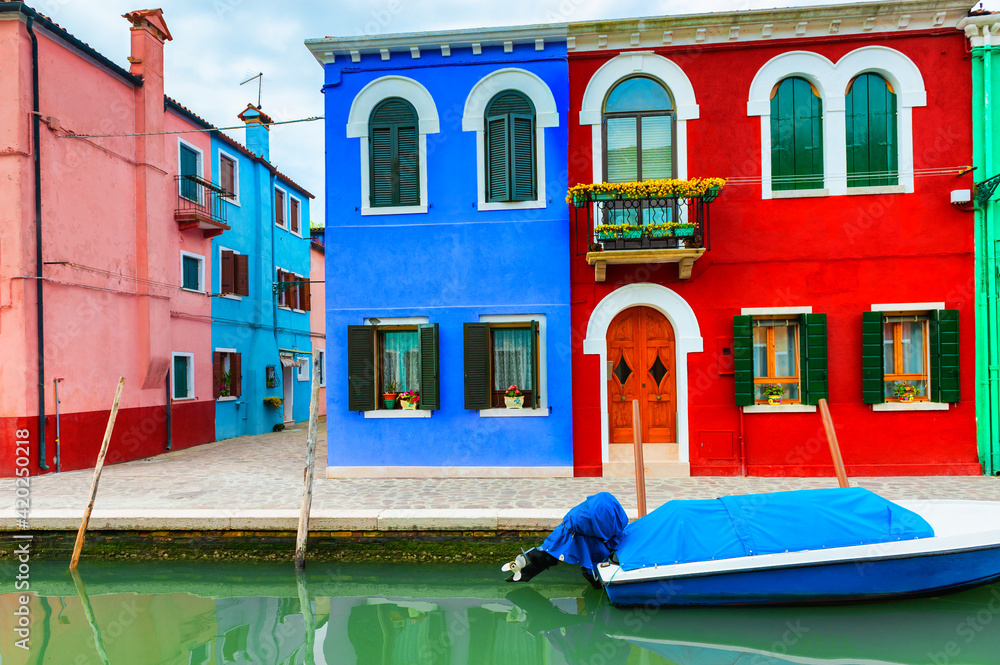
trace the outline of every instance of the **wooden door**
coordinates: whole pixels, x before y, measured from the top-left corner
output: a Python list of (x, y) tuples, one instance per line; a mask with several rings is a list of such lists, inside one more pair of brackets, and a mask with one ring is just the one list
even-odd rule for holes
[(643, 443), (664, 443), (676, 441), (676, 423), (675, 346), (673, 329), (668, 320), (658, 312), (648, 307), (637, 307), (624, 310), (615, 317), (608, 330), (609, 431), (611, 443), (632, 443), (632, 400), (639, 400)]

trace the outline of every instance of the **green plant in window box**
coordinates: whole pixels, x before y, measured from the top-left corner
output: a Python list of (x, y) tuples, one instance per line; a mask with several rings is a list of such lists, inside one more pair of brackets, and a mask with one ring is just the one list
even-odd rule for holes
[(399, 395), (399, 401), (403, 410), (416, 410), (418, 407), (420, 399), (418, 391), (410, 390)]
[(602, 224), (595, 227), (595, 231), (599, 240), (605, 240), (614, 239), (620, 237), (622, 232), (621, 225), (611, 224)]
[(390, 410), (395, 409), (396, 404), (399, 394), (397, 390), (397, 385), (395, 381), (391, 381), (386, 384), (382, 397), (383, 399), (385, 408)]
[(505, 404), (507, 409), (519, 409), (523, 408), (523, 402), (524, 398), (523, 394), (516, 385), (510, 385), (505, 394)]
[(901, 381), (898, 381), (894, 383), (893, 394), (900, 402), (912, 402), (916, 394), (915, 387), (909, 383)]
[(283, 402), (282, 398), (275, 396), (269, 396), (262, 399), (265, 406), (269, 406), (274, 408), (278, 408), (282, 406)]
[(767, 399), (769, 405), (780, 405), (784, 391), (784, 387), (780, 384), (776, 383), (769, 383), (763, 385), (762, 392)]
[(621, 228), (622, 237), (626, 239), (638, 239), (642, 237), (643, 233), (643, 226), (634, 224), (626, 224), (617, 225)]

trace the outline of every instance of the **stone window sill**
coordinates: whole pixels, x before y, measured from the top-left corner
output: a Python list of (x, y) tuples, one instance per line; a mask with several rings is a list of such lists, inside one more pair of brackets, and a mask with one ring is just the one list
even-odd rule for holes
[(431, 418), (432, 411), (418, 409), (414, 410), (392, 409), (379, 409), (371, 411), (365, 411), (363, 416), (367, 419), (371, 418), (375, 419), (412, 418)]
[(770, 405), (756, 405), (743, 407), (743, 412), (748, 414), (755, 413), (815, 413), (818, 408), (814, 405), (792, 404)]
[(919, 402), (889, 402), (872, 405), (872, 410), (878, 412), (905, 411), (947, 411), (951, 406), (947, 403), (941, 403), (923, 401)]

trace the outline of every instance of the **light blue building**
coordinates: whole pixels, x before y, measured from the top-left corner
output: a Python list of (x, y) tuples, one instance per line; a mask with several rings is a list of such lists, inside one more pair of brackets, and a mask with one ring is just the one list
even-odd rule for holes
[[(566, 190), (568, 77), (564, 28), (544, 26), (365, 38), (325, 38), (306, 42), (325, 69), (327, 232), (327, 281), (337, 286), (326, 290), (329, 476), (572, 476), (569, 254), (570, 244)], [(419, 408), (406, 411), (382, 396), (394, 390), (419, 392)], [(506, 408), (505, 390), (515, 383), (522, 392), (523, 408)]]
[[(271, 118), (250, 105), (239, 116), (246, 124), (246, 147), (218, 131), (211, 134), (211, 181), (223, 191), (222, 201), (229, 230), (213, 239), (205, 287), (212, 296), (213, 391), (216, 401), (216, 439), (269, 432), (277, 425), (308, 420), (312, 344), (310, 328), (310, 194), (270, 164), (269, 141)], [(282, 403), (274, 407), (263, 402), (266, 397), (280, 397)], [(207, 122), (183, 109), (188, 116), (209, 128)]]

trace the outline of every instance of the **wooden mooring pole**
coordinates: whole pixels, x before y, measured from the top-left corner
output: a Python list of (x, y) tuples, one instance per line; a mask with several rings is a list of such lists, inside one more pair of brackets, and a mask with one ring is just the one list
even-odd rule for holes
[(83, 582), (76, 567), (71, 567), (70, 572), (79, 597), (81, 601), (81, 604), (92, 631), (94, 641), (94, 645), (99, 657), (104, 665), (110, 665), (110, 660), (105, 646), (103, 642), (101, 631), (96, 619), (93, 609)]
[(646, 505), (643, 454), (639, 404), (638, 400), (633, 400), (633, 428), (634, 450), (638, 514), (640, 518), (646, 515)]
[(71, 571), (77, 567), (84, 541), (84, 537), (96, 498), (100, 478), (119, 407), (125, 381), (125, 377), (121, 376), (119, 380), (103, 440), (96, 464), (90, 492), (89, 502), (85, 510), (78, 532), (75, 543), (70, 565)]
[(849, 482), (831, 417), (826, 399), (821, 397), (818, 403), (827, 439), (829, 444), (834, 465), (840, 487), (843, 488), (851, 487)]
[(295, 553), (295, 566), (299, 571), (305, 567), (305, 552), (312, 498), (316, 446), (319, 410), (319, 354), (314, 354), (312, 361), (312, 384), (308, 433), (306, 462), (304, 476), (304, 490), (299, 519)]

